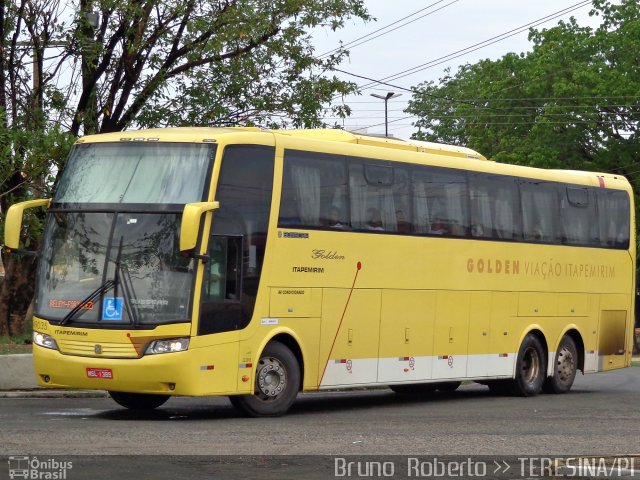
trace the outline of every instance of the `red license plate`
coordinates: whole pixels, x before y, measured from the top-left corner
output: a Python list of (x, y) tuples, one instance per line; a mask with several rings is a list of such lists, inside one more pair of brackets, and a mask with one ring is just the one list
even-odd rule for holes
[(111, 369), (97, 368), (86, 368), (86, 373), (88, 378), (113, 379), (113, 373)]

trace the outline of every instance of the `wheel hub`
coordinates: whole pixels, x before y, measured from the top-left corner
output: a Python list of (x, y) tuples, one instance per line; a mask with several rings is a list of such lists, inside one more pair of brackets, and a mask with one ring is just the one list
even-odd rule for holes
[(285, 388), (287, 379), (285, 370), (279, 360), (275, 358), (264, 358), (261, 359), (257, 377), (257, 386), (260, 394), (272, 398), (278, 396)]
[(525, 352), (523, 358), (522, 367), (523, 379), (529, 384), (534, 383), (539, 374), (540, 366), (540, 359), (537, 351), (533, 348), (528, 348)]
[(574, 370), (575, 370), (575, 361), (572, 353), (569, 348), (565, 347), (561, 349), (558, 355), (557, 372), (558, 379), (562, 382), (570, 381)]

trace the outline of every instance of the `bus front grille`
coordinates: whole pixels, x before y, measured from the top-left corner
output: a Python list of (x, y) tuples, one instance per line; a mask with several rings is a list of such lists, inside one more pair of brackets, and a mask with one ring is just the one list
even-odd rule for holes
[(123, 358), (137, 358), (141, 356), (131, 342), (124, 343), (102, 342), (86, 342), (75, 340), (57, 340), (59, 347), (62, 354), (71, 355), (98, 357)]

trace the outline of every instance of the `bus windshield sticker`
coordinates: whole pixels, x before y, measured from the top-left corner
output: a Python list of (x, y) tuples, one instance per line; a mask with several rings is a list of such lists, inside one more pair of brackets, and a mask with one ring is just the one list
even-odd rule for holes
[(123, 297), (105, 297), (104, 300), (102, 314), (102, 320), (121, 321), (123, 317), (123, 311), (124, 301)]

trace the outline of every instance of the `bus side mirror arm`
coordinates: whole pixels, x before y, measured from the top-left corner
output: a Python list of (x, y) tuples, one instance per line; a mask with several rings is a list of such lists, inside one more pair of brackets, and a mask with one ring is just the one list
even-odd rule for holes
[(182, 219), (180, 229), (180, 251), (186, 251), (194, 249), (196, 246), (200, 224), (201, 217), (206, 212), (218, 209), (220, 205), (218, 201), (212, 202), (198, 202), (186, 204), (183, 211)]
[(18, 250), (24, 210), (32, 208), (44, 206), (48, 209), (51, 203), (51, 199), (36, 199), (15, 204), (10, 207), (7, 212), (5, 222), (5, 234), (4, 239), (5, 247), (9, 249)]

